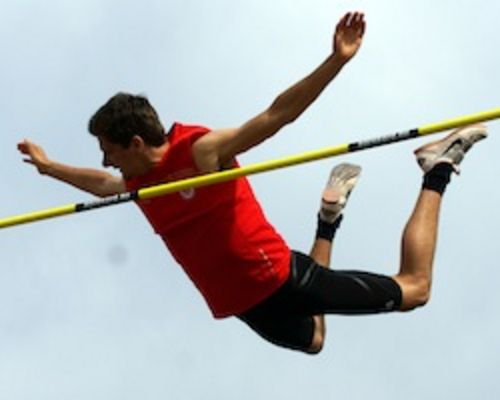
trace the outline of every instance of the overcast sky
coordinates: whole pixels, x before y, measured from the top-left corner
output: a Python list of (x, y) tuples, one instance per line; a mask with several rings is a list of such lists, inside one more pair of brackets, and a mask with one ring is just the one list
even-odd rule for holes
[[(281, 349), (264, 342), (236, 319), (214, 321), (204, 302), (132, 203), (3, 230), (0, 269), (0, 400), (273, 399), (498, 399), (500, 343), (498, 237), (500, 123), (490, 122), (490, 137), (467, 156), (460, 177), (454, 177), (444, 200), (432, 300), (427, 307), (411, 313), (364, 317), (329, 317), (325, 350), (315, 357)], [(101, 158), (95, 139), (85, 131), (90, 114), (119, 90), (148, 95), (167, 127), (175, 120), (221, 127), (238, 125), (267, 107), (276, 95), (316, 67), (330, 53), (332, 33), (337, 20), (348, 10), (365, 10), (368, 27), (361, 52), (301, 119), (261, 146), (241, 156), (240, 161), (247, 164), (389, 133), (499, 106), (500, 36), (497, 31), (500, 3), (490, 0), (351, 1), (301, 0), (203, 0), (140, 1), (118, 0), (0, 1), (0, 83), (1, 217), (92, 199), (89, 195), (37, 174), (16, 152), (16, 143), (27, 136), (44, 147), (51, 158), (73, 165), (99, 167)], [(414, 203), (422, 176), (411, 152), (428, 138), (251, 177), (251, 181), (270, 219), (293, 248), (307, 252), (312, 242), (320, 193), (332, 165), (340, 160), (360, 163), (364, 173), (351, 199), (336, 244), (333, 262), (335, 268), (365, 269), (387, 274), (397, 272), (401, 231)]]

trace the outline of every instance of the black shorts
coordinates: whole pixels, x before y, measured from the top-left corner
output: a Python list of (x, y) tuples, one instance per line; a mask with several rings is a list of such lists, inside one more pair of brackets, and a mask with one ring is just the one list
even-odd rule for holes
[(292, 252), (290, 276), (283, 286), (268, 298), (249, 310), (238, 316), (243, 321), (265, 339), (275, 344), (292, 349), (307, 350), (311, 347), (315, 326), (313, 316), (324, 314), (339, 314), (350, 315), (371, 314), (399, 310), (402, 299), (402, 292), (396, 281), (390, 277), (371, 273), (356, 271), (336, 271), (325, 268), (319, 265), (309, 256), (296, 252)]

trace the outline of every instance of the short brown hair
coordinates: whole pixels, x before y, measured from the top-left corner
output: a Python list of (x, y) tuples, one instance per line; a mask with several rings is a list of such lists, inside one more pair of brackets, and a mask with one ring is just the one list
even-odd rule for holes
[(146, 97), (123, 93), (118, 93), (107, 101), (92, 117), (89, 122), (89, 132), (95, 136), (101, 136), (113, 143), (120, 144), (125, 147), (129, 146), (133, 136), (140, 136), (146, 144), (153, 146), (161, 146), (165, 141), (165, 130), (160, 121), (157, 112), (151, 105)]

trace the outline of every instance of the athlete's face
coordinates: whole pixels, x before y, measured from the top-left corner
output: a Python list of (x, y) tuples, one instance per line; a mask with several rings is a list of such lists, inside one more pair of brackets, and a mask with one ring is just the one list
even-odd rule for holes
[(100, 148), (103, 154), (103, 158), (102, 163), (104, 167), (111, 167), (119, 170), (124, 178), (130, 178), (140, 173), (139, 168), (140, 167), (139, 160), (139, 156), (137, 143), (133, 140), (128, 147), (124, 147), (120, 144), (113, 143), (103, 137), (99, 136), (98, 139)]

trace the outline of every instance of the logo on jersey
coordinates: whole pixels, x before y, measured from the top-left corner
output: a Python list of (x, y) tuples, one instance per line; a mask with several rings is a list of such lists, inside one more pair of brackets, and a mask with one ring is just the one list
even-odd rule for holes
[(183, 190), (179, 192), (181, 196), (184, 200), (191, 200), (195, 195), (195, 189), (193, 188), (188, 188), (190, 189)]

